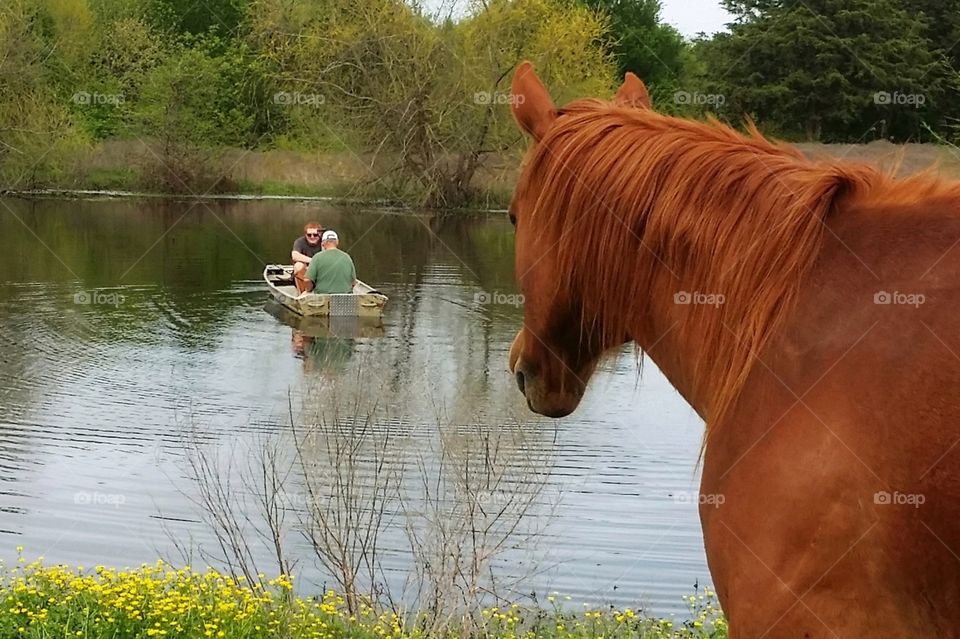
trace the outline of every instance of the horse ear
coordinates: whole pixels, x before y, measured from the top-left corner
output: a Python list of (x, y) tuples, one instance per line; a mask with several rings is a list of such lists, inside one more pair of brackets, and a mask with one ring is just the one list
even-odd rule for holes
[(645, 85), (642, 80), (632, 72), (626, 72), (623, 83), (616, 93), (614, 101), (619, 106), (651, 109), (652, 105), (649, 93)]
[(511, 85), (511, 106), (513, 115), (519, 126), (536, 140), (541, 139), (552, 124), (556, 117), (556, 110), (548, 91), (536, 74), (530, 61), (524, 61), (517, 67)]

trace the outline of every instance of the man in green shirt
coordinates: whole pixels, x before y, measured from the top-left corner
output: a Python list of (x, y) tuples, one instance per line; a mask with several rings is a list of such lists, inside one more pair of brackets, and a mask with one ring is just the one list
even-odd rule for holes
[(339, 239), (337, 233), (331, 230), (325, 230), (322, 235), (321, 242), (323, 250), (312, 258), (306, 273), (307, 282), (307, 290), (319, 294), (328, 294), (351, 293), (356, 282), (356, 273), (354, 264), (349, 255), (338, 248)]

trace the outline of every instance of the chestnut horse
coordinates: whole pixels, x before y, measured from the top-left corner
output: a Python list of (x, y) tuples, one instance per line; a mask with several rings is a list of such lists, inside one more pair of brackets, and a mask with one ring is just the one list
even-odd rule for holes
[(960, 184), (925, 174), (898, 180), (870, 166), (806, 160), (797, 150), (765, 140), (753, 126), (746, 136), (715, 121), (705, 123), (656, 114), (643, 83), (630, 73), (612, 102), (586, 98), (557, 109), (529, 63), (523, 63), (514, 76), (511, 101), (515, 120), (533, 140), (509, 211), (516, 228), (516, 272), (524, 298), (524, 323), (510, 350), (510, 367), (532, 411), (559, 418), (575, 410), (602, 355), (631, 341), (649, 356), (706, 423), (701, 493), (700, 513), (710, 570), (733, 638), (875, 638), (960, 637), (960, 312)]

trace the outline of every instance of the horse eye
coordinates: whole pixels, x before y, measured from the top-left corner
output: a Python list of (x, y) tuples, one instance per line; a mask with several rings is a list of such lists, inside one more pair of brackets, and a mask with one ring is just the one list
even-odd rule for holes
[(515, 227), (516, 227), (517, 221), (516, 216), (511, 212), (510, 214), (509, 212), (509, 217), (511, 224)]

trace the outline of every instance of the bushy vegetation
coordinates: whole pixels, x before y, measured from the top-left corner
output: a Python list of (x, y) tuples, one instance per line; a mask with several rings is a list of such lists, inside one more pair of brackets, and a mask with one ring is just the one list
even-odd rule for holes
[(506, 0), (475, 4), (460, 20), (442, 20), (400, 0), (333, 0), (322, 3), (290, 3), (285, 0), (219, 0), (195, 4), (169, 0), (11, 0), (0, 12), (0, 188), (88, 181), (83, 152), (101, 141), (116, 138), (136, 141), (144, 147), (135, 162), (141, 187), (195, 193), (233, 188), (221, 155), (226, 148), (331, 151), (363, 155), (372, 169), (363, 179), (374, 191), (395, 193), (396, 199), (425, 204), (458, 205), (474, 196), (473, 179), (485, 156), (501, 152), (520, 141), (509, 116), (509, 74), (521, 58), (537, 59), (546, 79), (568, 97), (610, 92), (615, 75), (611, 54), (599, 44), (607, 26), (604, 17), (584, 6), (560, 0)]
[[(331, 590), (314, 597), (294, 597), (292, 578), (285, 576), (255, 582), (226, 576), (209, 569), (200, 573), (188, 567), (176, 569), (161, 562), (125, 571), (99, 566), (89, 570), (58, 565), (44, 566), (40, 560), (28, 563), (22, 558), (17, 566), (0, 569), (0, 638), (79, 637), (83, 639), (134, 639), (147, 638), (182, 639), (286, 637), (292, 639), (417, 639), (427, 636), (417, 623), (417, 614), (398, 611), (381, 611), (364, 604), (355, 612), (348, 611), (344, 598)], [(567, 639), (615, 636), (624, 639), (725, 639), (727, 628), (711, 592), (690, 597), (691, 619), (680, 622), (647, 618), (630, 608), (583, 609), (572, 614), (550, 596), (550, 609), (535, 609), (512, 605), (484, 608), (477, 635), (493, 639)]]
[[(524, 145), (509, 115), (509, 77), (518, 61), (529, 57), (559, 102), (586, 95), (609, 95), (625, 71), (635, 71), (649, 83), (658, 109), (696, 117), (711, 112), (738, 125), (747, 115), (766, 130), (790, 139), (835, 142), (956, 139), (960, 115), (960, 77), (957, 72), (960, 16), (946, 0), (720, 0), (735, 16), (727, 32), (690, 42), (661, 20), (659, 0), (470, 0), (431, 11), (410, 0), (332, 0), (304, 3), (268, 0), (8, 0), (0, 5), (0, 189), (40, 186), (82, 187), (101, 183), (105, 174), (129, 187), (191, 193), (237, 190), (227, 149), (346, 153), (369, 168), (355, 179), (363, 191), (418, 205), (454, 206), (478, 199), (477, 177), (489, 157), (513, 153)], [(97, 165), (105, 141), (128, 141), (137, 154)]]
[(787, 138), (831, 142), (858, 142), (884, 138), (899, 141), (931, 139), (931, 129), (948, 135), (952, 119), (960, 116), (958, 72), (952, 65), (956, 40), (939, 35), (941, 30), (954, 34), (960, 22), (957, 12), (944, 10), (948, 3), (926, 2), (925, 12), (917, 11), (917, 3), (892, 0), (725, 0), (738, 19), (728, 32), (698, 43), (695, 51), (706, 67), (701, 92), (725, 96), (723, 115), (735, 121), (749, 114), (763, 126)]

